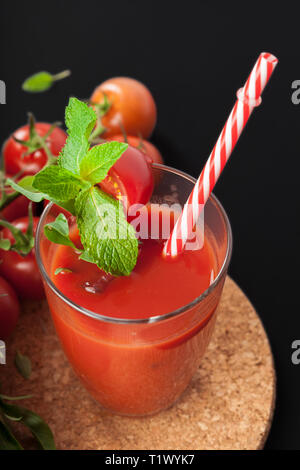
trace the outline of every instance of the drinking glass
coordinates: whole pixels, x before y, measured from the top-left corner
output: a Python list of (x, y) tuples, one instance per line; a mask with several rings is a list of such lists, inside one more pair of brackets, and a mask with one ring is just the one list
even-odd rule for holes
[[(54, 325), (64, 351), (72, 367), (87, 390), (103, 407), (117, 414), (140, 416), (156, 413), (172, 405), (187, 387), (196, 371), (211, 339), (216, 319), (218, 307), (231, 255), (232, 239), (230, 224), (225, 212), (217, 198), (212, 194), (204, 207), (204, 236), (208, 238), (214, 253), (218, 269), (209, 287), (190, 303), (163, 315), (157, 315), (155, 311), (151, 317), (138, 319), (109, 317), (96, 313), (76, 304), (59, 291), (50, 278), (50, 267), (57, 246), (48, 240), (44, 234), (44, 226), (55, 219), (62, 210), (53, 204), (49, 204), (43, 213), (37, 230), (36, 245), (36, 255), (39, 268), (41, 272)], [(171, 205), (176, 202), (183, 206), (194, 186), (195, 179), (181, 171), (154, 163), (155, 183), (151, 203)], [(70, 225), (74, 224), (74, 217), (66, 213)]]

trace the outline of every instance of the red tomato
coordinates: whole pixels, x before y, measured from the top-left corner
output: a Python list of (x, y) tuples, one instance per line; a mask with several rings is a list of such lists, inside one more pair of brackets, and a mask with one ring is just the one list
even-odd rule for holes
[[(19, 140), (28, 141), (29, 139), (29, 126), (25, 125), (14, 132), (14, 134), (4, 143), (3, 152), (6, 172), (11, 175), (15, 175), (21, 171), (22, 171), (22, 176), (35, 174), (43, 168), (47, 161), (47, 156), (44, 150), (41, 148), (28, 155), (24, 156), (27, 151), (27, 147), (17, 142), (13, 138), (13, 136)], [(66, 133), (60, 128), (56, 127), (47, 138), (46, 142), (51, 152), (54, 156), (58, 156), (66, 140)], [(45, 123), (35, 123), (35, 130), (38, 135), (43, 136), (49, 131), (51, 124)]]
[(139, 204), (146, 204), (150, 199), (153, 189), (154, 181), (151, 166), (141, 151), (131, 146), (128, 147), (128, 148), (110, 170), (107, 177), (100, 183), (101, 188), (106, 192), (118, 198), (122, 196), (126, 196), (128, 205)]
[(20, 307), (18, 299), (16, 293), (6, 280), (0, 277), (0, 339), (4, 340), (10, 336), (16, 325), (20, 312)]
[[(44, 290), (42, 281), (36, 261), (35, 256), (35, 250), (33, 249), (28, 255), (22, 256), (13, 251), (8, 251), (0, 250), (0, 258), (2, 262), (0, 264), (0, 274), (13, 285), (19, 296), (23, 298), (38, 300), (44, 298)], [(12, 222), (13, 225), (21, 230), (25, 233), (28, 226), (28, 217), (22, 217)], [(3, 238), (7, 238), (14, 243), (14, 239), (10, 231), (6, 227), (2, 231)], [(39, 221), (39, 217), (34, 217), (34, 235)]]
[(104, 99), (104, 93), (111, 104), (110, 110), (102, 117), (102, 124), (107, 130), (103, 136), (107, 137), (123, 132), (120, 126), (120, 122), (128, 135), (140, 135), (144, 138), (148, 138), (151, 134), (155, 126), (157, 113), (154, 100), (149, 90), (140, 82), (134, 79), (125, 77), (118, 77), (109, 79), (98, 86), (94, 91), (91, 97), (91, 103), (102, 103)]
[[(163, 160), (162, 156), (158, 149), (150, 142), (148, 141), (135, 136), (126, 136), (127, 142), (132, 146), (139, 149), (140, 150), (151, 159), (152, 162), (162, 164), (164, 163)], [(122, 134), (118, 134), (109, 138), (108, 140), (112, 141), (125, 142), (125, 138)]]
[[(10, 222), (18, 218), (28, 215), (28, 208), (30, 201), (29, 199), (22, 195), (21, 195), (14, 200), (0, 212), (0, 219), (5, 219)], [(5, 190), (8, 194), (14, 190), (10, 188), (6, 188)], [(35, 204), (33, 203), (32, 205), (33, 213), (35, 213)], [(1, 197), (1, 191), (0, 193), (0, 199)]]

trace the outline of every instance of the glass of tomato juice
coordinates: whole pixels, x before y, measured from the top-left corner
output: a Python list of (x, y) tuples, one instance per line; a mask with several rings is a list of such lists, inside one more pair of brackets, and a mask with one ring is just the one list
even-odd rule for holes
[[(42, 215), (37, 232), (36, 249), (37, 259), (44, 283), (48, 302), (56, 330), (65, 353), (74, 370), (90, 394), (105, 408), (117, 414), (137, 416), (150, 415), (171, 406), (187, 387), (197, 369), (209, 343), (215, 323), (217, 311), (231, 255), (232, 239), (230, 224), (223, 208), (213, 194), (204, 207), (203, 246), (199, 249), (187, 250), (175, 259), (163, 259), (162, 254), (164, 239), (158, 230), (160, 218), (149, 216), (148, 221), (156, 236), (142, 241), (136, 267), (130, 275), (114, 278), (100, 271), (96, 265), (80, 260), (74, 249), (52, 243), (44, 235), (44, 225), (53, 221), (62, 209), (50, 203)], [(162, 165), (154, 164), (155, 186), (149, 206), (154, 213), (158, 204), (164, 204), (165, 210), (174, 203), (184, 205), (195, 183), (195, 179), (180, 171)], [(66, 212), (70, 228), (70, 235), (76, 245), (79, 240), (74, 217)]]

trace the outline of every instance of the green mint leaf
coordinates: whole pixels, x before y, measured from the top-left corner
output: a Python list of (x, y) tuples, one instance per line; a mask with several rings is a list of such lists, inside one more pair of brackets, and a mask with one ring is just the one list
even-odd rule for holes
[(60, 274), (61, 272), (68, 273), (72, 273), (72, 270), (71, 270), (67, 268), (57, 268), (54, 273), (56, 275)]
[(21, 445), (14, 436), (7, 425), (0, 419), (0, 450), (23, 450), (23, 448)]
[(59, 165), (75, 174), (80, 175), (80, 162), (89, 150), (89, 142), (88, 140), (92, 130), (96, 122), (96, 115), (92, 108), (85, 103), (75, 98), (70, 98), (68, 106), (66, 107), (65, 118), (66, 125), (68, 129), (68, 137), (65, 145), (59, 157)]
[(17, 183), (13, 180), (9, 178), (7, 178), (6, 182), (16, 191), (22, 194), (29, 199), (34, 202), (40, 202), (47, 197), (46, 196), (46, 195), (36, 190), (32, 185), (34, 178), (34, 176), (26, 176), (23, 178)]
[(128, 144), (124, 143), (116, 142), (109, 142), (93, 147), (83, 158), (80, 163), (80, 174), (82, 178), (89, 181), (93, 184), (96, 184), (103, 180), (106, 177), (109, 170), (114, 164), (118, 160), (128, 147)]
[(77, 249), (76, 247), (69, 237), (69, 227), (68, 222), (64, 214), (60, 213), (57, 217), (54, 222), (49, 223), (45, 225), (44, 230), (45, 235), (50, 241), (54, 243), (72, 247), (72, 248)]
[(53, 165), (45, 168), (35, 175), (33, 182), (33, 187), (43, 193), (47, 194), (49, 199), (53, 198), (57, 201), (68, 201), (76, 197), (81, 189), (86, 189), (89, 187), (89, 183), (81, 180), (70, 171), (59, 166)]
[(47, 72), (40, 72), (31, 76), (24, 81), (22, 85), (22, 89), (25, 91), (34, 93), (39, 92), (41, 92), (47, 90), (52, 86), (53, 82), (53, 78), (51, 74)]
[(28, 427), (33, 435), (37, 440), (43, 449), (48, 450), (55, 450), (55, 445), (53, 435), (49, 427), (43, 420), (40, 416), (28, 409), (15, 405), (7, 404), (0, 400), (0, 408), (5, 415), (12, 419), (19, 421)]
[(122, 204), (94, 186), (88, 190), (80, 193), (75, 200), (75, 207), (78, 226), (82, 243), (85, 251), (90, 258), (94, 260), (98, 267), (106, 272), (117, 276), (122, 275), (129, 275), (136, 264), (138, 252), (138, 243), (136, 238), (134, 229), (127, 221), (124, 214)]
[(4, 250), (5, 251), (9, 251), (11, 247), (11, 243), (9, 239), (1, 238), (0, 239), (0, 249)]
[(18, 351), (15, 356), (15, 360), (14, 362), (17, 369), (21, 376), (25, 378), (25, 379), (29, 379), (29, 378), (31, 374), (32, 367), (31, 366), (31, 362), (28, 356), (24, 355)]
[(54, 82), (62, 79), (67, 77), (72, 73), (68, 70), (59, 73), (55, 75), (50, 74), (50, 73), (45, 71), (39, 72), (31, 76), (24, 81), (22, 85), (22, 89), (27, 92), (36, 93), (42, 92), (48, 90), (54, 83)]

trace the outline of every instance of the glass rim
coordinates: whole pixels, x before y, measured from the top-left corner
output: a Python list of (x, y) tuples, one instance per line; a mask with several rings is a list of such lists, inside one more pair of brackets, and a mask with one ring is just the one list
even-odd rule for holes
[[(187, 304), (171, 312), (159, 315), (155, 315), (145, 318), (120, 318), (112, 317), (100, 314), (79, 305), (74, 302), (64, 295), (55, 285), (50, 278), (46, 270), (42, 260), (40, 250), (41, 228), (46, 217), (54, 204), (50, 202), (44, 210), (39, 221), (36, 232), (36, 240), (35, 247), (37, 264), (43, 278), (54, 293), (67, 304), (82, 314), (103, 322), (115, 324), (139, 324), (156, 323), (179, 315), (187, 311), (204, 300), (216, 287), (220, 281), (230, 262), (232, 251), (232, 232), (229, 220), (224, 208), (215, 195), (212, 192), (209, 199), (212, 199), (220, 211), (225, 224), (227, 235), (227, 245), (225, 257), (222, 265), (216, 277), (210, 286), (200, 295)], [(196, 183), (196, 179), (184, 172), (169, 166), (156, 163), (152, 163), (152, 167), (158, 169), (166, 170), (167, 172), (175, 174), (184, 178), (194, 184)]]

